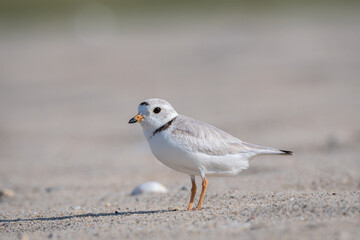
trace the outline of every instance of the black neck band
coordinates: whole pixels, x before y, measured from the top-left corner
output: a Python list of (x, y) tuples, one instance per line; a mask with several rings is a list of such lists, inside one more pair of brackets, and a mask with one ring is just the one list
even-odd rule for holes
[(157, 133), (161, 132), (161, 131), (165, 130), (170, 127), (172, 123), (176, 118), (175, 116), (174, 118), (162, 126), (157, 129), (153, 132), (153, 136)]

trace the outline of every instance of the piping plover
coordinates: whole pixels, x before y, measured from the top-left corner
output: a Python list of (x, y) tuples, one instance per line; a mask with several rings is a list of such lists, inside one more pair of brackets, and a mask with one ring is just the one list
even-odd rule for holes
[[(134, 123), (139, 122), (152, 152), (158, 160), (167, 166), (177, 171), (190, 175), (192, 184), (190, 201), (187, 210), (201, 210), (203, 199), (208, 182), (205, 176), (210, 175), (224, 176), (227, 175), (235, 175), (248, 168), (250, 159), (255, 156), (260, 155), (270, 154), (293, 155), (292, 151), (281, 150), (269, 147), (264, 147), (251, 144), (244, 142), (221, 130), (213, 126), (193, 119), (177, 113), (173, 107), (166, 101), (161, 99), (147, 99), (139, 104), (138, 109), (138, 114), (134, 117), (130, 119), (129, 123)], [(197, 207), (193, 209), (193, 204), (196, 191), (195, 175), (200, 175), (202, 179), (202, 189), (199, 201)]]

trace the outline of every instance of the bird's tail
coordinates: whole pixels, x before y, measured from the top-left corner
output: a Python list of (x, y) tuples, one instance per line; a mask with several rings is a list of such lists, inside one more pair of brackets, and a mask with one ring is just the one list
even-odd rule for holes
[(274, 155), (272, 154), (279, 155), (293, 155), (295, 154), (291, 151), (285, 150), (280, 150), (275, 148), (269, 147), (264, 147), (252, 144), (247, 143), (243, 143), (245, 146), (252, 150), (257, 154), (255, 155)]
[(280, 152), (280, 154), (289, 155), (294, 155), (293, 151), (283, 150), (279, 150)]

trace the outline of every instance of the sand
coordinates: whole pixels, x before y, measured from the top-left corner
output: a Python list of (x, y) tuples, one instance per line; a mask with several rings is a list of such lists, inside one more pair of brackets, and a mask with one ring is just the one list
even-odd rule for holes
[[(120, 24), (110, 32), (89, 31), (67, 25), (37, 25), (30, 29), (2, 29), (0, 41), (0, 111), (0, 189), (11, 189), (16, 195), (0, 197), (0, 239), (116, 239), (131, 238), (154, 239), (323, 239), (354, 239), (360, 235), (360, 98), (359, 15), (351, 14), (343, 18), (309, 15), (306, 19), (291, 15), (281, 18), (248, 19), (240, 17), (230, 17), (165, 23), (149, 22), (144, 25), (125, 26)], [(255, 158), (250, 164), (250, 168), (236, 177), (210, 178), (203, 210), (195, 212), (185, 211), (190, 193), (190, 177), (165, 167), (153, 157), (148, 148), (140, 127), (127, 124), (128, 120), (136, 114), (137, 104), (149, 97), (165, 98), (181, 113), (212, 124), (247, 142), (295, 151), (295, 156), (270, 156)], [(129, 196), (135, 186), (148, 181), (158, 181), (167, 187), (169, 193)]]

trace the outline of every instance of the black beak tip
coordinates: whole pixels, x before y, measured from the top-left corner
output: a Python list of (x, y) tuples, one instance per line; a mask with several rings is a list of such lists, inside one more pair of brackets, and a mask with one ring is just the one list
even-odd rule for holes
[(130, 124), (135, 123), (138, 121), (134, 118), (131, 118), (128, 123)]

